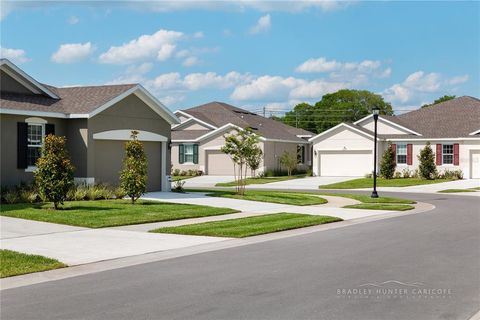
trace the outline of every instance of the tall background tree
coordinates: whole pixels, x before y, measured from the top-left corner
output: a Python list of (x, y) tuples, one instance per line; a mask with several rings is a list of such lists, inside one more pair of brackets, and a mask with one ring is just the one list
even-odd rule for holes
[(457, 97), (454, 95), (445, 95), (435, 100), (434, 101), (433, 103), (429, 104), (425, 104), (420, 107), (423, 108), (424, 108), (432, 106), (438, 104), (442, 102), (448, 101), (453, 99)]
[(364, 90), (356, 90), (344, 89), (333, 93), (324, 95), (321, 100), (313, 105), (302, 103), (295, 106), (293, 110), (286, 113), (285, 116), (280, 118), (284, 123), (316, 133), (324, 131), (342, 122), (351, 122), (356, 121), (372, 113), (372, 109), (376, 107), (380, 109), (380, 114), (387, 115), (393, 115), (393, 110), (391, 104), (384, 101), (383, 96)]
[(37, 168), (34, 173), (35, 175), (35, 182), (42, 199), (53, 202), (55, 210), (58, 209), (58, 205), (63, 203), (67, 196), (67, 192), (74, 186), (74, 167), (71, 162), (68, 154), (66, 150), (66, 141), (65, 137), (57, 136), (49, 134), (45, 137), (40, 159), (39, 157), (36, 164)]

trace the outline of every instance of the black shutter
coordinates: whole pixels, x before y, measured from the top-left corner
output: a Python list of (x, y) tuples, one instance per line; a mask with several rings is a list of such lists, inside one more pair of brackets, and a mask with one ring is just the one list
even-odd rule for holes
[(193, 147), (193, 162), (194, 164), (198, 164), (198, 144), (194, 144)]
[(55, 135), (55, 128), (54, 124), (45, 124), (45, 136), (46, 136), (50, 134)]
[(305, 145), (303, 145), (301, 150), (302, 154), (302, 159), (301, 157), (302, 161), (302, 164), (306, 163), (305, 162)]
[(184, 146), (185, 145), (181, 144), (179, 146), (179, 163), (182, 164), (184, 163)]
[(27, 134), (28, 128), (28, 124), (24, 122), (18, 122), (17, 125), (17, 168), (19, 169), (23, 169), (27, 168), (27, 148), (28, 140)]

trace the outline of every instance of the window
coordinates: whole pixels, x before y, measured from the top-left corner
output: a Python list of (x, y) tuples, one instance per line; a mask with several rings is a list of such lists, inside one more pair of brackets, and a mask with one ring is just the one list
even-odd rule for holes
[(453, 164), (454, 153), (454, 149), (453, 144), (443, 144), (442, 146), (442, 150), (443, 164)]
[(297, 163), (299, 164), (303, 164), (305, 160), (305, 146), (303, 145), (298, 145), (297, 148)]
[(407, 145), (405, 144), (397, 144), (396, 153), (396, 160), (397, 164), (407, 164)]
[(193, 144), (185, 144), (184, 155), (184, 162), (190, 163), (194, 163), (193, 162), (194, 151)]
[(27, 129), (27, 165), (30, 167), (35, 166), (38, 158), (40, 157), (44, 134), (44, 125), (40, 124), (33, 124), (29, 123)]

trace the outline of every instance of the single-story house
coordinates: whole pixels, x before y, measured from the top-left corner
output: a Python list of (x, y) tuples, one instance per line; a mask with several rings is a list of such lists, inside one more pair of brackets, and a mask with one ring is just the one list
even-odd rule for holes
[[(419, 167), (418, 155), (429, 141), (435, 154), (436, 163), (438, 171), (449, 170), (462, 170), (465, 178), (480, 178), (480, 100), (473, 97), (464, 96), (396, 116), (379, 115), (377, 129), (378, 135), (378, 148), (377, 165), (380, 161), (383, 153), (391, 142), (396, 154), (397, 171), (409, 170), (413, 171)], [(313, 146), (313, 174), (320, 176), (362, 176), (373, 172), (374, 124), (374, 116), (370, 115), (353, 123), (342, 123), (311, 138), (310, 141)]]
[(169, 184), (167, 177), (170, 172), (170, 155), (169, 144), (171, 137), (171, 126), (179, 123), (178, 118), (167, 108), (140, 85), (136, 84), (70, 87), (60, 88), (40, 83), (8, 60), (3, 58), (0, 65), (1, 133), (1, 186), (12, 186), (24, 182), (32, 181), (36, 161), (40, 155), (43, 139), (49, 133), (67, 137), (67, 150), (75, 167), (75, 178), (76, 182), (95, 183), (106, 183), (117, 185), (124, 155), (124, 144), (130, 137), (132, 130), (138, 130), (138, 139), (144, 143), (148, 162), (148, 190), (168, 190)]
[(189, 170), (199, 170), (208, 175), (233, 175), (234, 171), (233, 163), (229, 156), (220, 151), (225, 142), (224, 136), (237, 129), (251, 129), (260, 136), (260, 146), (263, 152), (263, 158), (260, 165), (259, 172), (270, 170), (282, 169), (278, 158), (286, 151), (293, 155), (297, 155), (298, 169), (308, 169), (311, 164), (311, 152), (308, 140), (313, 134), (302, 129), (292, 127), (272, 119), (266, 118), (246, 110), (221, 102), (212, 102), (184, 110), (179, 110), (175, 112), (181, 123), (172, 127), (172, 169)]

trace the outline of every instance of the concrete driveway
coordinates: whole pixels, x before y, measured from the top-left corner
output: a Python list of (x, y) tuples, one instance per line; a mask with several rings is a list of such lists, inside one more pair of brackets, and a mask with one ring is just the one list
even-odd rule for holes
[(318, 190), (319, 186), (329, 184), (341, 182), (358, 178), (360, 177), (307, 177), (305, 178), (295, 179), (277, 182), (270, 183), (266, 184), (252, 185), (247, 186), (247, 188), (252, 188), (284, 189), (289, 189), (298, 190), (307, 189)]
[(184, 180), (185, 182), (184, 188), (189, 188), (210, 187), (214, 187), (217, 183), (234, 181), (234, 177), (232, 176), (217, 176), (203, 175), (205, 176), (200, 176), (187, 179)]

